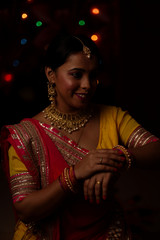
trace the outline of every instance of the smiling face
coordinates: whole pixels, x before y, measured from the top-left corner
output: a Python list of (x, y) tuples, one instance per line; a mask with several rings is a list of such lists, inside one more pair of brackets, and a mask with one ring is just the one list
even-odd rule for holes
[(49, 82), (54, 83), (57, 95), (56, 97), (57, 107), (60, 111), (67, 113), (72, 113), (87, 106), (95, 92), (97, 85), (97, 79), (98, 67), (96, 59), (94, 56), (89, 60), (83, 53), (79, 52), (69, 56), (64, 64), (59, 67), (54, 71), (50, 68), (46, 66), (45, 72)]

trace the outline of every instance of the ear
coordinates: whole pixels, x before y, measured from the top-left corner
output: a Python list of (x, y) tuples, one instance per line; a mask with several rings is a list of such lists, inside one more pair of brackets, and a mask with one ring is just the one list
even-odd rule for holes
[(49, 67), (45, 67), (45, 73), (47, 78), (49, 82), (53, 84), (54, 82), (55, 84), (55, 71), (54, 71)]

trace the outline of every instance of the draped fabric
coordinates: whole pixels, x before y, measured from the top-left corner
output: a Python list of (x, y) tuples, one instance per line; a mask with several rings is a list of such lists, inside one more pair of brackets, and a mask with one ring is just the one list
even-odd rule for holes
[[(89, 150), (80, 147), (77, 143), (62, 134), (59, 130), (37, 120), (33, 119), (25, 119), (18, 124), (5, 126), (2, 131), (2, 147), (4, 167), (9, 183), (12, 194), (13, 202), (22, 201), (28, 194), (45, 187), (57, 179), (62, 172), (64, 168), (75, 164), (81, 160)], [(111, 196), (100, 204), (91, 204), (85, 200), (82, 192), (67, 199), (59, 211), (55, 214), (42, 221), (35, 223), (31, 223), (27, 225), (18, 220), (17, 224), (14, 239), (18, 240), (22, 239), (67, 240), (93, 239), (91, 240), (112, 239), (129, 239), (124, 220), (123, 214), (121, 208), (112, 196), (114, 192), (113, 190)], [(112, 148), (120, 142), (127, 147), (129, 143), (130, 146), (140, 139), (139, 145), (149, 141), (156, 141), (156, 138), (146, 131), (148, 140), (142, 138), (139, 134), (144, 135), (144, 130), (127, 112), (115, 107), (101, 107), (99, 142), (97, 148)]]

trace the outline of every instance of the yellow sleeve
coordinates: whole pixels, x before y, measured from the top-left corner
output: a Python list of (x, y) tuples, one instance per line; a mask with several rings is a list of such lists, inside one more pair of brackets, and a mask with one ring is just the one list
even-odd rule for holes
[(9, 160), (9, 164), (10, 176), (12, 176), (19, 173), (26, 172), (27, 172), (27, 169), (20, 159), (15, 150), (13, 146), (11, 146), (8, 151)]
[(100, 129), (99, 142), (97, 148), (112, 148), (118, 144), (122, 144), (126, 146), (129, 137), (133, 132), (140, 124), (135, 121), (130, 115), (127, 111), (123, 111), (121, 108), (113, 106), (102, 106), (101, 110), (100, 121)]
[(126, 111), (124, 111), (120, 108), (117, 108), (117, 124), (120, 138), (122, 142), (125, 146), (127, 143), (128, 139), (135, 129), (139, 126), (141, 125)]

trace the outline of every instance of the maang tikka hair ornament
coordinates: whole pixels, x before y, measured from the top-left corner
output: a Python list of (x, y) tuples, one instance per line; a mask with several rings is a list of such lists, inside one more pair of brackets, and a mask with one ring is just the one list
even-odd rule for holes
[(84, 44), (80, 38), (79, 40), (79, 38), (74, 36), (76, 39), (80, 41), (83, 46), (83, 50), (84, 56), (85, 54), (87, 58), (91, 58), (91, 50), (86, 46)]
[(54, 85), (52, 83), (48, 82), (48, 96), (49, 100), (51, 103), (51, 105), (55, 105), (55, 103), (56, 91)]

